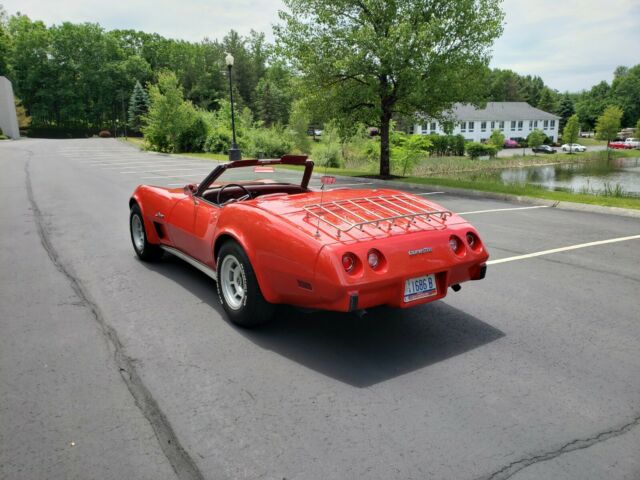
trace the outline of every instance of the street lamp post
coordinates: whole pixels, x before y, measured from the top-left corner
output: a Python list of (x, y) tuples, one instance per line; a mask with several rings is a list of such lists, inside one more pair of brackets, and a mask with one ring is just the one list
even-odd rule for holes
[(228, 69), (229, 85), (230, 92), (231, 110), (232, 132), (232, 142), (231, 147), (229, 150), (229, 160), (234, 161), (241, 160), (241, 152), (236, 142), (235, 120), (234, 107), (233, 95), (232, 82), (232, 69), (234, 62), (234, 57), (229, 53), (226, 54), (225, 61)]

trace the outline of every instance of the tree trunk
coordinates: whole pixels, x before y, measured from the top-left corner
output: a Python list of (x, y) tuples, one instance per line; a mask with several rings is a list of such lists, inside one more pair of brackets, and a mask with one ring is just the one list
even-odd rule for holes
[(391, 114), (385, 111), (383, 106), (383, 112), (380, 118), (380, 140), (381, 138), (380, 147), (380, 169), (379, 173), (382, 178), (390, 178), (390, 128)]

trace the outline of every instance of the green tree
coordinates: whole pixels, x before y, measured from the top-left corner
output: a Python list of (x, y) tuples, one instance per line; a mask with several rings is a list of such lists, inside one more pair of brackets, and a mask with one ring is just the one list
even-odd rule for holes
[[(533, 148), (537, 148), (541, 146), (544, 142), (546, 138), (546, 134), (540, 129), (535, 129), (528, 135), (527, 142), (529, 147), (533, 149)], [(535, 151), (534, 154), (535, 156)]]
[(611, 86), (611, 99), (623, 109), (622, 125), (631, 127), (640, 117), (640, 64), (630, 68), (622, 67), (618, 67), (614, 74), (614, 79)]
[(282, 124), (286, 124), (288, 120), (289, 111), (291, 107), (291, 73), (281, 64), (276, 64), (269, 67), (266, 71), (264, 76), (259, 80), (254, 93), (254, 101), (256, 117), (267, 126), (271, 126), (277, 123)]
[(294, 146), (297, 150), (303, 153), (309, 153), (311, 150), (311, 143), (307, 133), (310, 123), (310, 116), (306, 107), (301, 100), (298, 100), (293, 103), (289, 119), (289, 128), (293, 131)]
[(590, 130), (594, 129), (597, 117), (601, 115), (606, 107), (610, 104), (611, 88), (607, 82), (603, 81), (592, 87), (589, 91), (582, 94), (575, 106), (576, 112), (582, 124), (583, 129)]
[(620, 129), (623, 112), (621, 108), (617, 106), (609, 106), (604, 111), (602, 115), (597, 118), (596, 123), (596, 138), (607, 141), (607, 148), (611, 140), (615, 139)]
[(380, 127), (380, 176), (390, 176), (390, 127), (393, 114), (414, 115), (417, 111), (432, 117), (439, 117), (456, 102), (478, 102), (482, 95), (482, 83), (469, 81), (485, 74), (492, 43), (501, 34), (503, 14), (498, 0), (434, 2), (427, 0), (398, 0), (391, 2), (376, 0), (284, 0), (290, 12), (279, 12), (284, 24), (275, 28), (280, 50), (301, 73), (308, 92), (312, 92), (318, 111), (325, 111), (328, 117), (346, 119), (353, 123), (359, 121)]
[(491, 136), (489, 138), (488, 142), (492, 145), (499, 151), (503, 149), (505, 140), (505, 135), (498, 129), (494, 129), (492, 132)]
[(543, 88), (537, 107), (538, 108), (546, 112), (552, 112), (556, 111), (556, 101), (555, 94), (552, 90), (548, 88)]
[(566, 91), (561, 97), (559, 103), (558, 108), (556, 112), (560, 117), (559, 126), (559, 130), (563, 131), (565, 124), (566, 126), (567, 121), (575, 112), (574, 104), (571, 95)]
[(11, 46), (10, 44), (11, 40), (7, 26), (8, 17), (2, 5), (0, 3), (0, 76), (8, 76), (9, 72), (9, 63), (8, 61), (11, 50)]
[[(568, 119), (563, 131), (562, 135), (564, 143), (574, 144), (577, 140), (579, 135), (580, 125), (578, 116), (574, 114)], [(573, 153), (572, 151), (572, 147), (570, 146), (569, 154)]]
[(152, 148), (165, 152), (175, 152), (179, 150), (180, 137), (191, 128), (196, 117), (196, 112), (191, 102), (185, 101), (183, 95), (183, 88), (179, 85), (176, 75), (172, 72), (166, 71), (159, 74), (158, 84), (149, 86), (150, 105), (148, 114), (143, 119), (145, 125), (141, 128), (146, 140)]
[(129, 103), (128, 116), (128, 123), (131, 128), (137, 131), (140, 131), (142, 124), (142, 117), (149, 111), (149, 97), (146, 91), (142, 86), (139, 81), (136, 81)]

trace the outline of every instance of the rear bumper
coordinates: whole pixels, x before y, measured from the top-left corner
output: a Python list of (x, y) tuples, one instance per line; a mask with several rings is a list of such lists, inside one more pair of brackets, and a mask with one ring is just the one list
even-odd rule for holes
[[(472, 265), (459, 265), (448, 270), (438, 272), (421, 272), (407, 276), (400, 276), (387, 279), (381, 282), (362, 284), (345, 288), (327, 285), (322, 286), (318, 285), (319, 289), (324, 293), (322, 301), (317, 304), (316, 308), (345, 312), (376, 307), (381, 305), (397, 308), (408, 308), (442, 299), (447, 295), (450, 286), (472, 280), (480, 280), (486, 276), (486, 264), (474, 264)], [(435, 295), (404, 302), (404, 289), (406, 280), (431, 273), (435, 273), (437, 290)]]

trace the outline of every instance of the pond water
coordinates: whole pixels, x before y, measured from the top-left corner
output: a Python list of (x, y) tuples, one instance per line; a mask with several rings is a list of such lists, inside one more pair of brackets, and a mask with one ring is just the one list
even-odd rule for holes
[(489, 174), (489, 179), (495, 180), (505, 184), (527, 184), (538, 185), (550, 190), (571, 191), (575, 193), (600, 193), (616, 191), (629, 195), (640, 197), (640, 157), (635, 158), (621, 158), (608, 160), (604, 159), (584, 164), (567, 164), (506, 169)]

